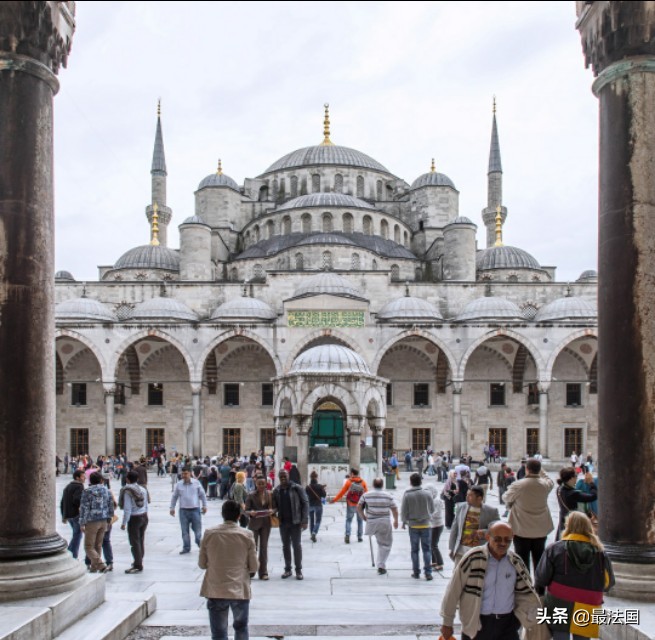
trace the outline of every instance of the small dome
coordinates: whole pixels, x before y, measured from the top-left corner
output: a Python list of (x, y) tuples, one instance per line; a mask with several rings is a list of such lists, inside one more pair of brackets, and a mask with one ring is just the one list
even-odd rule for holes
[(272, 164), (262, 175), (283, 170), (302, 167), (326, 165), (348, 166), (369, 169), (385, 173), (390, 173), (385, 167), (375, 160), (363, 153), (353, 149), (337, 145), (317, 145), (296, 150), (284, 156)]
[(377, 314), (377, 319), (386, 322), (394, 322), (401, 323), (442, 322), (443, 318), (436, 306), (426, 300), (410, 296), (405, 296), (387, 303)]
[(465, 224), (477, 226), (474, 222), (467, 217), (463, 216), (459, 216), (456, 218), (446, 226), (458, 224)]
[(424, 187), (449, 187), (456, 190), (455, 184), (453, 182), (447, 175), (434, 171), (436, 172), (429, 172), (421, 175), (411, 185), (410, 190), (412, 190)]
[(156, 246), (148, 244), (131, 249), (122, 255), (114, 265), (114, 269), (161, 269), (173, 271), (179, 271), (179, 264), (180, 260), (178, 252), (160, 245)]
[(208, 187), (226, 187), (234, 190), (238, 192), (240, 191), (237, 183), (229, 176), (223, 173), (214, 173), (205, 177), (198, 185), (198, 190)]
[(370, 369), (362, 357), (352, 350), (344, 346), (332, 344), (324, 344), (309, 349), (300, 354), (293, 362), (290, 373), (337, 374), (363, 374), (370, 375)]
[(172, 298), (162, 297), (156, 297), (137, 304), (132, 315), (131, 320), (151, 320), (155, 319), (174, 320), (197, 321), (198, 317), (192, 310), (183, 303)]
[(296, 209), (302, 209), (312, 207), (323, 207), (360, 208), (373, 209), (373, 206), (361, 199), (348, 195), (336, 193), (317, 193), (298, 197), (288, 201), (278, 207), (277, 211)]
[(80, 320), (100, 322), (116, 322), (117, 318), (104, 304), (94, 299), (84, 297), (68, 300), (57, 304), (55, 308), (55, 318), (58, 320)]
[(186, 218), (179, 226), (190, 224), (202, 225), (205, 226), (209, 227), (209, 226), (200, 216), (194, 215)]
[(596, 270), (584, 270), (577, 280), (577, 282), (597, 282), (598, 278), (598, 274)]
[(75, 282), (75, 278), (73, 276), (69, 271), (61, 270), (62, 271), (57, 271), (55, 274), (55, 280), (58, 281), (64, 281)]
[(325, 294), (330, 295), (362, 299), (365, 299), (361, 291), (352, 285), (349, 280), (333, 272), (325, 271), (309, 277), (305, 277), (300, 285), (293, 294), (293, 298), (312, 296)]
[(464, 308), (462, 312), (456, 316), (456, 321), (487, 320), (518, 321), (525, 322), (525, 318), (516, 304), (502, 297), (482, 297), (469, 302)]
[(269, 305), (264, 302), (254, 298), (241, 296), (228, 301), (222, 304), (213, 311), (210, 319), (225, 322), (235, 322), (240, 321), (249, 322), (270, 321), (276, 319), (277, 315)]
[(531, 269), (541, 269), (540, 265), (534, 257), (522, 249), (510, 246), (493, 246), (478, 252), (476, 258), (476, 267), (478, 271), (494, 269), (518, 269), (522, 268)]
[(536, 322), (545, 322), (575, 320), (597, 320), (597, 310), (593, 304), (583, 298), (577, 297), (565, 297), (557, 299), (546, 304), (539, 310), (534, 318)]

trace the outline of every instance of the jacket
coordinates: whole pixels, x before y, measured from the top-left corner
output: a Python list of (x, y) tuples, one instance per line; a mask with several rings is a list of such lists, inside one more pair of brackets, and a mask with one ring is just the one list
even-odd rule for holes
[(583, 492), (575, 489), (566, 484), (562, 484), (558, 487), (557, 492), (558, 503), (560, 510), (560, 515), (558, 529), (558, 538), (560, 533), (564, 531), (566, 516), (572, 511), (578, 511), (578, 503), (589, 503), (597, 500), (597, 488), (595, 483), (589, 486), (589, 492)]
[(79, 524), (82, 526), (89, 522), (102, 521), (110, 521), (114, 514), (114, 503), (109, 491), (103, 484), (93, 485), (83, 491), (81, 498)]
[(206, 570), (201, 588), (200, 595), (207, 598), (239, 600), (251, 600), (250, 575), (255, 573), (258, 568), (257, 552), (252, 531), (241, 528), (236, 522), (225, 522), (216, 527), (207, 529), (201, 542), (198, 564), (200, 568)]
[(310, 507), (314, 507), (322, 505), (322, 499), (326, 498), (325, 486), (318, 483), (318, 481), (313, 481), (304, 488), (308, 497)]
[[(366, 483), (361, 477), (357, 476), (358, 477), (351, 477), (347, 479), (341, 489), (332, 501), (334, 503), (340, 500), (344, 495), (348, 496), (349, 489), (353, 483), (361, 484), (363, 490), (360, 496), (367, 492), (368, 488)], [(352, 502), (347, 499), (347, 506), (357, 506), (357, 502)]]
[[(469, 507), (469, 503), (462, 503), (457, 506), (450, 533), (449, 546), (451, 557), (455, 555), (459, 547)], [(480, 513), (479, 530), (486, 530), (489, 524), (501, 519), (497, 508), (482, 503)]]
[[(307, 496), (303, 488), (299, 485), (289, 481), (292, 516), (292, 522), (279, 522), (283, 525), (303, 525), (308, 523), (308, 516), (309, 508)], [(280, 507), (280, 497), (281, 485), (277, 485), (272, 492), (273, 500), (273, 509), (277, 511), (281, 520)]]
[(511, 484), (503, 496), (504, 503), (511, 509), (508, 521), (515, 535), (526, 538), (545, 538), (554, 528), (549, 508), (547, 503), (549, 494), (553, 488), (555, 482), (543, 473), (538, 476), (529, 475), (522, 479)]
[(441, 501), (439, 492), (435, 484), (428, 484), (424, 487), (432, 496), (434, 506), (434, 510), (430, 519), (430, 524), (431, 528), (442, 527), (444, 526), (444, 512), (442, 501)]
[[(468, 551), (454, 570), (453, 575), (441, 603), (441, 615), (444, 625), (453, 627), (456, 610), (459, 609), (462, 633), (474, 639), (481, 628), (480, 614), (485, 575), (489, 556), (489, 549), (487, 544)], [(528, 629), (536, 626), (537, 609), (542, 606), (534, 588), (529, 574), (523, 562), (517, 554), (509, 550), (506, 554), (517, 573), (514, 594), (514, 613), (524, 628)]]
[(421, 486), (408, 488), (403, 495), (401, 507), (401, 522), (412, 527), (431, 527), (431, 518), (434, 511), (434, 501), (431, 494)]
[(84, 490), (84, 483), (73, 480), (64, 489), (61, 500), (60, 507), (61, 514), (63, 519), (68, 519), (78, 517), (80, 513), (80, 507), (81, 497)]

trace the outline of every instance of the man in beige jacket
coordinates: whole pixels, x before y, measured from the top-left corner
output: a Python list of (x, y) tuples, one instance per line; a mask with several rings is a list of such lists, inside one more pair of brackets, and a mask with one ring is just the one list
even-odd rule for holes
[(551, 515), (547, 503), (549, 494), (554, 486), (554, 482), (543, 472), (540, 461), (532, 458), (526, 462), (526, 475), (523, 479), (513, 482), (503, 497), (505, 504), (511, 509), (508, 521), (514, 532), (514, 549), (521, 558), (529, 572), (531, 556), (535, 571), (544, 550), (547, 536), (554, 528)]
[(248, 640), (248, 625), (249, 603), (251, 596), (250, 580), (258, 568), (257, 552), (252, 532), (238, 526), (238, 522), (241, 511), (239, 504), (232, 500), (226, 500), (221, 508), (224, 523), (206, 531), (201, 543), (198, 563), (200, 568), (206, 570), (200, 594), (207, 599), (212, 640), (228, 640), (228, 616), (231, 608), (233, 615), (234, 640)]

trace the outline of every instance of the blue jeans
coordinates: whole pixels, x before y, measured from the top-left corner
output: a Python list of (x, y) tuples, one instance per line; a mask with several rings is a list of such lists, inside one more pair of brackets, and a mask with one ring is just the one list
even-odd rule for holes
[(82, 534), (79, 523), (79, 516), (71, 518), (68, 518), (68, 521), (71, 527), (72, 531), (72, 536), (68, 545), (68, 549), (72, 554), (73, 558), (78, 559), (79, 549), (83, 534)]
[(322, 518), (323, 509), (323, 505), (321, 504), (315, 506), (310, 506), (309, 509), (310, 533), (316, 535), (319, 531)]
[(200, 508), (194, 509), (179, 509), (179, 515), (183, 544), (183, 550), (190, 551), (191, 545), (189, 530), (190, 526), (193, 530), (196, 543), (199, 547), (200, 545), (202, 533), (202, 525)]
[(234, 640), (249, 640), (248, 628), (249, 600), (217, 599), (209, 598), (207, 602), (212, 640), (228, 640), (228, 619), (230, 607), (232, 610), (233, 616)]
[(420, 575), (419, 552), (419, 546), (421, 547), (423, 558), (425, 576), (432, 574), (431, 561), (431, 528), (418, 529), (409, 527), (409, 532), (411, 548), (411, 555), (414, 575)]
[(346, 516), (345, 533), (346, 537), (351, 535), (351, 529), (353, 517), (357, 514), (357, 534), (358, 538), (363, 538), (363, 520), (357, 513), (357, 507), (353, 506), (347, 505)]

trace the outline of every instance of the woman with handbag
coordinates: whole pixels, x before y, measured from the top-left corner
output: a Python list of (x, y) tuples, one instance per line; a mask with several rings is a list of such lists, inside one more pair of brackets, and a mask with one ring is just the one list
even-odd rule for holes
[(317, 541), (317, 534), (320, 528), (323, 510), (323, 505), (326, 498), (325, 486), (318, 483), (318, 472), (312, 471), (310, 475), (310, 484), (306, 486), (305, 490), (307, 494), (309, 502), (309, 511), (310, 531), (312, 543)]
[(258, 557), (259, 563), (258, 574), (260, 580), (269, 580), (267, 567), (268, 551), (268, 544), (272, 525), (270, 520), (273, 513), (271, 492), (267, 490), (267, 483), (264, 477), (258, 476), (255, 480), (255, 490), (248, 495), (245, 502), (245, 512), (249, 517), (249, 522), (248, 527), (253, 533), (258, 551)]

